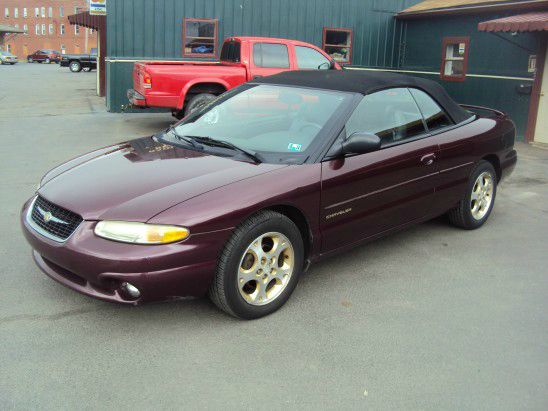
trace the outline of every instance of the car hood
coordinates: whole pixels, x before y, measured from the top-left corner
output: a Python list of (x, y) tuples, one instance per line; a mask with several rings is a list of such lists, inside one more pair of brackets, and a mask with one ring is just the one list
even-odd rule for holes
[(281, 168), (286, 165), (255, 164), (163, 144), (154, 138), (146, 137), (96, 151), (74, 159), (50, 171), (43, 179), (38, 193), (49, 201), (79, 214), (86, 220), (110, 220), (146, 221), (164, 210), (198, 195), (232, 183)]

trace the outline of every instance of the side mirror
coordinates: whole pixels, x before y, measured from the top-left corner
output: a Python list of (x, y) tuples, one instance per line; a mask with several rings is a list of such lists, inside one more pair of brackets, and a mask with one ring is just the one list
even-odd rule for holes
[(329, 62), (325, 62), (321, 63), (318, 67), (319, 70), (331, 70), (335, 69), (335, 63), (333, 60), (329, 60)]
[(381, 146), (381, 139), (377, 135), (365, 132), (354, 132), (343, 142), (342, 147), (342, 152), (345, 154), (362, 154), (378, 150)]

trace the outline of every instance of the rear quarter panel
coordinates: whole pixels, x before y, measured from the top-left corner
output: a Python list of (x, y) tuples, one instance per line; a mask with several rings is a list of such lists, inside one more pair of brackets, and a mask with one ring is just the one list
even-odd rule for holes
[[(182, 109), (185, 94), (192, 85), (200, 83), (217, 83), (228, 89), (238, 86), (246, 81), (246, 71), (244, 67), (235, 65), (222, 65), (218, 63), (202, 63), (198, 64), (186, 63), (163, 64), (155, 63), (146, 63), (136, 67), (134, 71), (134, 85), (136, 90), (145, 97), (148, 107), (165, 107)], [(149, 90), (142, 87), (142, 77), (145, 71), (150, 75), (152, 86)]]
[(441, 213), (452, 207), (463, 198), (470, 175), (480, 160), (486, 158), (495, 159), (502, 166), (507, 158), (515, 154), (513, 147), (515, 132), (515, 128), (512, 122), (506, 117), (492, 118), (479, 117), (475, 120), (437, 136), (440, 150), (439, 167), (439, 181), (437, 185), (437, 205)]

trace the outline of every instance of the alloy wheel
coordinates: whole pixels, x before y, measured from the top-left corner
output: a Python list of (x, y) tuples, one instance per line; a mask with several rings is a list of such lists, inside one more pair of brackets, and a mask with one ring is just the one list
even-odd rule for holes
[(494, 185), (493, 177), (490, 172), (484, 171), (477, 177), (472, 190), (470, 201), (470, 208), (472, 216), (475, 220), (479, 220), (483, 219), (489, 210), (493, 199)]
[(240, 261), (237, 279), (240, 294), (246, 302), (252, 305), (266, 305), (278, 298), (288, 284), (294, 271), (295, 263), (295, 254), (293, 246), (286, 236), (278, 232), (269, 232), (258, 237), (247, 247)]

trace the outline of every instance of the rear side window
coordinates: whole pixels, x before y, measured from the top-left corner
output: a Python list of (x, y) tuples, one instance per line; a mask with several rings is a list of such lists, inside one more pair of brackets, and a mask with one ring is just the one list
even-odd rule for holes
[(255, 43), (253, 47), (253, 57), (255, 66), (269, 68), (289, 68), (289, 58), (287, 46), (282, 44), (266, 43)]
[(354, 132), (360, 131), (375, 134), (380, 137), (383, 145), (406, 140), (426, 132), (421, 114), (411, 94), (407, 88), (393, 88), (366, 95), (354, 111), (346, 124), (346, 136), (348, 137)]
[(221, 50), (221, 54), (220, 59), (223, 61), (238, 63), (240, 60), (241, 47), (240, 42), (236, 41), (229, 41), (225, 42)]
[(297, 59), (297, 64), (300, 69), (330, 69), (330, 62), (327, 58), (317, 51), (311, 48), (302, 46), (295, 46), (296, 57)]
[(433, 131), (453, 124), (449, 117), (433, 99), (426, 93), (420, 90), (411, 88), (410, 91), (418, 105), (421, 111), (429, 131)]

